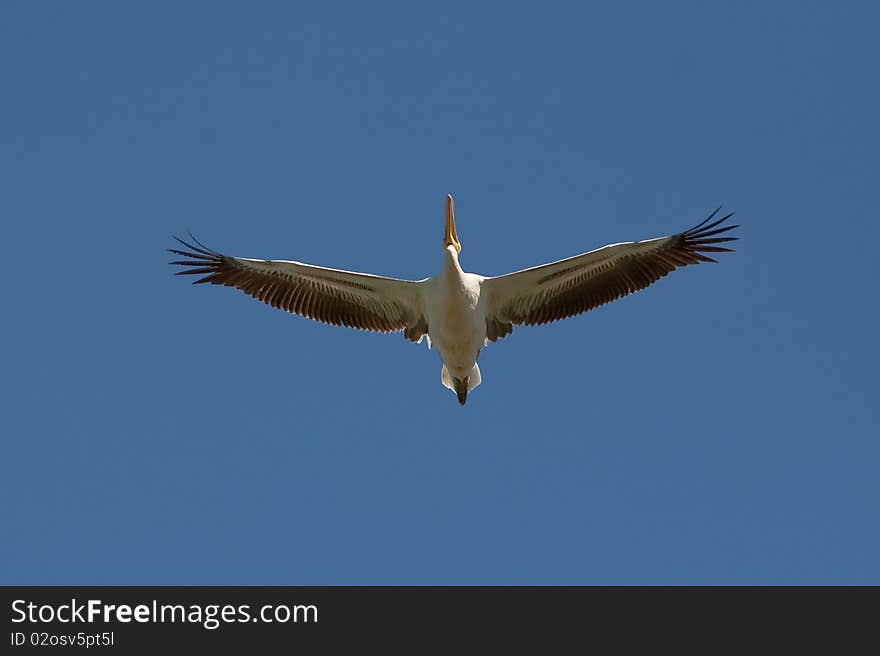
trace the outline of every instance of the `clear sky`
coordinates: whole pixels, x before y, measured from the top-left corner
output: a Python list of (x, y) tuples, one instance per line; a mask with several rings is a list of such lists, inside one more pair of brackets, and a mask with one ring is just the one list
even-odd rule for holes
[[(880, 583), (878, 384), (878, 168), (877, 4), (868, 2), (570, 3), (6, 2), (0, 3), (0, 209), (4, 258), (0, 582), (21, 584)], [(606, 243), (659, 236), (690, 227), (720, 203), (737, 213), (742, 241), (721, 263), (679, 270), (648, 290), (569, 321), (516, 332), (481, 354), (483, 381), (463, 409), (441, 384), (437, 353), (402, 339), (315, 324), (269, 308), (232, 289), (190, 285), (167, 265), (171, 235), (190, 229), (209, 245), (237, 256), (283, 258), (418, 280), (439, 271), (445, 194), (454, 193), (464, 268), (490, 276), (587, 251)]]

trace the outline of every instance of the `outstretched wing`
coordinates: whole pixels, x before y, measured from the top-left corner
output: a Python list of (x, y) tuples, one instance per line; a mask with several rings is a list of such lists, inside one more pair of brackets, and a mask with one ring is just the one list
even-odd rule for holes
[(717, 210), (694, 228), (675, 235), (635, 242), (612, 244), (581, 255), (556, 262), (484, 280), (490, 301), (490, 310), (487, 322), (487, 337), (493, 341), (511, 333), (513, 324), (535, 325), (555, 321), (579, 314), (647, 287), (677, 268), (701, 262), (717, 262), (704, 253), (729, 252), (733, 249), (717, 245), (738, 239), (724, 234), (740, 226), (724, 224), (734, 213), (713, 221)]
[(423, 306), (420, 282), (403, 280), (314, 266), (293, 261), (252, 259), (228, 256), (208, 248), (191, 235), (192, 243), (176, 238), (187, 250), (169, 249), (172, 253), (187, 258), (170, 263), (187, 267), (176, 275), (203, 275), (193, 284), (208, 283), (234, 287), (261, 301), (288, 312), (329, 324), (379, 332), (405, 331), (407, 339), (418, 341), (428, 331)]

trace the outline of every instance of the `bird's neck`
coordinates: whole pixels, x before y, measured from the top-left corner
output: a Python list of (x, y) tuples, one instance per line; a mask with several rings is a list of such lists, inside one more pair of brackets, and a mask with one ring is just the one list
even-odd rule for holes
[(458, 253), (454, 247), (455, 246), (447, 246), (444, 250), (444, 275), (452, 275), (459, 277), (463, 272), (458, 260)]

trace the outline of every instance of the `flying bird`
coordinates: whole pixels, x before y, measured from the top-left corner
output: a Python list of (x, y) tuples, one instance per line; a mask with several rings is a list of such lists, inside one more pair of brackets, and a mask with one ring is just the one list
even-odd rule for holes
[(315, 266), (294, 261), (253, 259), (229, 256), (210, 249), (190, 234), (190, 242), (175, 237), (187, 250), (169, 249), (173, 254), (187, 258), (170, 262), (186, 268), (176, 274), (203, 275), (193, 284), (206, 283), (234, 287), (275, 308), (329, 324), (385, 333), (402, 331), (406, 339), (418, 343), (427, 338), (429, 348), (435, 347), (442, 361), (441, 381), (464, 406), (469, 392), (482, 383), (477, 359), (483, 347), (510, 334), (514, 326), (543, 324), (577, 315), (645, 288), (681, 266), (716, 261), (705, 253), (732, 252), (720, 244), (738, 239), (728, 233), (739, 226), (725, 223), (734, 213), (715, 219), (720, 207), (695, 227), (677, 234), (642, 241), (615, 243), (577, 256), (496, 277), (488, 277), (463, 271), (459, 261), (461, 246), (456, 230), (453, 197), (446, 195), (442, 270), (435, 277), (412, 281)]

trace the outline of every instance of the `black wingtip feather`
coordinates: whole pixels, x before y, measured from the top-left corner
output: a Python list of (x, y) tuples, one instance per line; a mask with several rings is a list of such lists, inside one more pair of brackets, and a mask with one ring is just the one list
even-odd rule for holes
[(175, 266), (187, 267), (183, 270), (177, 272), (173, 275), (197, 275), (210, 274), (206, 277), (198, 280), (194, 284), (210, 282), (213, 276), (222, 264), (224, 256), (218, 252), (211, 249), (195, 237), (192, 233), (188, 231), (189, 241), (173, 235), (174, 239), (187, 250), (173, 248), (165, 249), (169, 252), (186, 259), (172, 261), (168, 263)]
[(212, 257), (216, 255), (214, 252), (203, 249), (175, 236), (175, 239), (185, 247), (191, 251), (188, 255), (193, 256), (197, 253), (203, 256)]
[(220, 255), (215, 251), (207, 246), (197, 238), (188, 230), (187, 233), (192, 240), (206, 253), (213, 255)]
[(700, 223), (693, 227), (679, 234), (682, 247), (693, 257), (702, 262), (718, 263), (717, 261), (704, 253), (715, 253), (732, 252), (735, 249), (714, 245), (739, 240), (738, 236), (724, 234), (740, 227), (739, 224), (729, 225), (725, 224), (736, 212), (731, 212), (718, 219), (713, 220), (719, 211), (719, 207)]
[(686, 232), (690, 232), (696, 230), (697, 230), (713, 219), (715, 215), (719, 212), (722, 206), (720, 204), (716, 209), (709, 214), (707, 218)]

